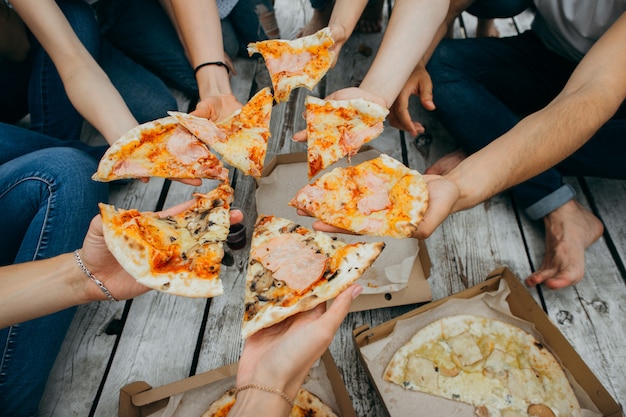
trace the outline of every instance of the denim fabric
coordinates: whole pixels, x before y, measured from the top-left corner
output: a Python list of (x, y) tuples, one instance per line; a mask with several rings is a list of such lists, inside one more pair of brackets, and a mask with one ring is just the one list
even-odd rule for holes
[[(93, 182), (90, 177), (97, 167), (97, 161), (78, 149), (55, 147), (38, 150), (0, 165), (0, 227), (4, 235), (0, 242), (0, 265), (23, 262), (50, 257), (73, 250), (81, 246), (90, 221), (97, 212), (97, 203), (107, 199), (107, 184)], [(76, 309), (69, 309), (45, 317), (0, 330), (0, 416), (35, 416), (48, 376)]]
[[(32, 130), (51, 136), (68, 140), (79, 140), (83, 122), (83, 118), (74, 108), (67, 95), (63, 84), (54, 64), (48, 55), (34, 38), (33, 43), (36, 49), (35, 59), (31, 73), (28, 96)], [(81, 0), (58, 0), (58, 4), (78, 37), (92, 56), (97, 56), (99, 48), (99, 38), (97, 22), (89, 5)]]
[(264, 5), (268, 10), (273, 11), (272, 0), (239, 0), (229, 15), (221, 21), (224, 46), (225, 50), (229, 56), (234, 57), (238, 55), (248, 57), (247, 48), (248, 43), (264, 40), (268, 39), (260, 23), (256, 9), (257, 5)]
[[(549, 51), (531, 31), (515, 37), (442, 40), (427, 66), (433, 82), (433, 91), (438, 117), (467, 153), (475, 152), (509, 130), (524, 116), (544, 107), (559, 93), (577, 64)], [(626, 166), (620, 161), (626, 153), (626, 143), (623, 139), (626, 129), (623, 112), (619, 112), (616, 116), (598, 131), (590, 141), (570, 157), (555, 167), (513, 188), (512, 193), (524, 208), (529, 207), (563, 187), (562, 175), (585, 175), (615, 178), (626, 178)]]
[[(128, 84), (138, 84), (135, 89), (130, 85), (121, 85), (124, 79), (113, 74), (113, 82), (117, 89), (147, 95), (153, 87), (160, 91), (167, 90), (166, 84), (191, 96), (198, 95), (198, 89), (194, 74), (174, 26), (159, 2), (155, 0), (99, 0), (95, 6), (102, 36), (120, 53), (108, 54), (101, 59), (101, 65), (106, 66), (106, 73), (111, 76), (111, 71), (118, 67), (120, 58), (125, 55), (129, 59), (129, 63), (121, 63), (123, 68), (138, 64), (147, 70), (144, 74), (130, 73), (134, 80), (130, 80)], [(154, 80), (150, 80), (150, 85), (142, 88), (146, 76), (163, 81), (158, 87)], [(170, 103), (168, 110), (173, 110)], [(160, 96), (152, 92), (152, 96)]]
[(465, 10), (478, 18), (483, 18), (487, 19), (513, 17), (525, 10), (533, 4), (533, 0), (476, 0)]

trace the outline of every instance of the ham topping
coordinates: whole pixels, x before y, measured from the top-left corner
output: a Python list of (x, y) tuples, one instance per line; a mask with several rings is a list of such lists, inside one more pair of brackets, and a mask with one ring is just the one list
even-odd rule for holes
[(287, 53), (277, 58), (271, 57), (266, 57), (266, 65), (269, 71), (274, 74), (281, 72), (288, 75), (302, 73), (307, 63), (311, 61), (312, 57), (310, 53), (306, 51), (296, 54)]
[(310, 286), (321, 278), (326, 270), (329, 259), (326, 255), (317, 253), (315, 249), (303, 243), (299, 237), (294, 235), (285, 234), (273, 238), (254, 249), (251, 253), (252, 258), (261, 262), (264, 267), (271, 271), (274, 278), (283, 281), (290, 288), (299, 293), (307, 290)]
[(206, 146), (200, 142), (183, 128), (179, 126), (169, 138), (167, 144), (167, 148), (169, 152), (184, 164), (188, 164), (193, 163), (203, 157), (209, 156), (209, 151)]
[(339, 140), (339, 144), (347, 155), (354, 156), (362, 146), (365, 143), (378, 136), (382, 132), (383, 126), (382, 122), (373, 126), (356, 130), (347, 130), (343, 132)]

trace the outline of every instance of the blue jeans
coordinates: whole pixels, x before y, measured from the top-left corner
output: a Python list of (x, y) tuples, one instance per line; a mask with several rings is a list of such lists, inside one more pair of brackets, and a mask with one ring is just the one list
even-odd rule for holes
[[(32, 49), (31, 58), (26, 62), (19, 65), (7, 62), (0, 62), (0, 85), (2, 93), (0, 108), (17, 109), (12, 113), (6, 112), (0, 117), (0, 121), (14, 122), (29, 112), (31, 116), (31, 130), (66, 140), (79, 140), (84, 119), (74, 108), (67, 95), (59, 75), (51, 59), (35, 39), (31, 37)], [(140, 123), (167, 116), (167, 110), (177, 110), (177, 102), (166, 85), (161, 79), (114, 47), (105, 39), (100, 36), (98, 22), (91, 7), (82, 0), (57, 0), (58, 4), (84, 46), (98, 61), (124, 99), (131, 112)], [(28, 110), (24, 109), (25, 93), (28, 97)]]
[[(437, 116), (466, 152), (474, 153), (515, 126), (521, 118), (544, 107), (561, 91), (577, 64), (562, 57), (544, 47), (542, 43), (530, 30), (521, 35), (507, 38), (483, 38), (442, 40), (427, 66), (433, 82), (433, 91)], [(574, 197), (574, 191), (563, 185), (563, 175), (592, 176), (622, 179), (626, 178), (626, 168), (622, 161), (626, 151), (626, 112), (621, 110), (608, 122), (579, 150), (558, 165), (513, 188), (512, 193), (532, 218), (541, 218)]]
[[(46, 147), (0, 163), (0, 229), (4, 235), (0, 242), (0, 265), (5, 265), (52, 257), (81, 247), (89, 223), (98, 210), (97, 203), (107, 200), (108, 184), (94, 182), (89, 178), (97, 168), (97, 160), (78, 149), (67, 147)], [(76, 309), (72, 308), (0, 330), (0, 416), (35, 416), (49, 374)], [(14, 141), (36, 142), (42, 135), (13, 126), (0, 124), (0, 154), (4, 159), (6, 149), (12, 149)], [(11, 133), (21, 133), (21, 137), (7, 137)]]
[(233, 9), (227, 17), (221, 20), (224, 49), (230, 57), (241, 56), (248, 57), (247, 48), (248, 43), (265, 40), (268, 39), (260, 23), (256, 10), (256, 5), (264, 5), (269, 11), (273, 10), (272, 0), (239, 0)]

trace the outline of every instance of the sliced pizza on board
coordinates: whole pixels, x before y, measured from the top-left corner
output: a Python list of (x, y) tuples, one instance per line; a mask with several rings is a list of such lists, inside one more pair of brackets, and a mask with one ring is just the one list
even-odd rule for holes
[(292, 40), (282, 40), (278, 39), (262, 41), (248, 44), (248, 52), (251, 57), (255, 53), (260, 53), (263, 57), (271, 79), (274, 92), (274, 97), (277, 102), (287, 101), (292, 90), (299, 87), (304, 87), (310, 90), (317, 85), (330, 68), (335, 58), (335, 53), (330, 49), (334, 44), (330, 29), (326, 27), (311, 35)]
[(270, 89), (266, 87), (258, 92), (240, 109), (227, 118), (217, 122), (207, 119), (180, 112), (169, 112), (178, 122), (222, 157), (229, 164), (239, 169), (245, 174), (257, 178), (261, 176), (270, 135), (270, 121), (273, 99)]
[(575, 410), (581, 408), (565, 373), (556, 359), (535, 337), (516, 326), (494, 319), (473, 315), (462, 314), (438, 319), (416, 332), (408, 342), (395, 352), (383, 375), (384, 380), (394, 383), (407, 390), (418, 391), (474, 405), (479, 417), (492, 417), (571, 416)]
[[(314, 394), (304, 388), (300, 388), (294, 401), (294, 405), (289, 414), (289, 417), (337, 417), (330, 407)], [(225, 393), (211, 404), (206, 412), (201, 417), (226, 417), (236, 402), (236, 389), (232, 388)]]
[(379, 136), (383, 129), (383, 123), (389, 111), (385, 107), (373, 102), (362, 99), (340, 100), (323, 100), (309, 95), (305, 100), (306, 111), (307, 155), (309, 167), (308, 174), (310, 179), (342, 158), (354, 156), (364, 144)]
[(365, 243), (361, 242), (349, 244), (322, 232), (309, 230), (289, 220), (269, 215), (259, 215), (253, 230), (244, 296), (245, 302), (242, 330), (242, 336), (246, 338), (264, 328), (280, 322), (296, 313), (309, 310), (322, 303), (335, 297), (357, 280), (379, 255), (385, 246), (384, 242)]
[(426, 183), (420, 174), (385, 154), (378, 157), (361, 163), (357, 165), (334, 169), (322, 175), (312, 183), (303, 187), (288, 204), (326, 223), (359, 234), (400, 238), (411, 237), (422, 220), (428, 204), (428, 189)]
[(195, 202), (181, 213), (161, 218), (154, 212), (140, 212), (135, 209), (125, 210), (101, 203), (100, 208), (106, 245), (122, 267), (142, 285), (167, 293), (191, 297), (212, 297), (223, 293), (222, 283), (219, 277), (221, 261), (224, 254), (223, 245), (229, 232), (230, 222), (229, 208), (233, 200), (233, 191), (229, 184), (223, 184), (206, 194), (194, 193)]
[(91, 177), (97, 181), (110, 181), (128, 178), (156, 177), (185, 179), (194, 178), (218, 179), (224, 181), (228, 181), (228, 171), (217, 157), (209, 149), (205, 144), (177, 123), (176, 119), (172, 117), (166, 117), (142, 124), (132, 129), (110, 146), (101, 159), (96, 173)]

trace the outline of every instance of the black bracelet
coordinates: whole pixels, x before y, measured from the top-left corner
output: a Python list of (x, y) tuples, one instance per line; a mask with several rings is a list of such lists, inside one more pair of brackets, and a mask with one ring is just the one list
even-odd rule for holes
[(230, 74), (230, 69), (227, 64), (221, 61), (216, 61), (212, 62), (207, 62), (197, 65), (194, 70), (194, 75), (196, 75), (198, 71), (202, 68), (206, 66), (213, 65), (220, 66), (226, 68), (228, 74)]

